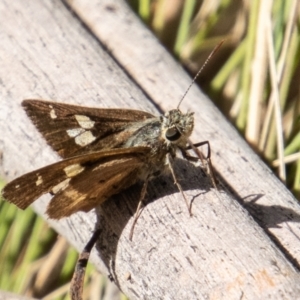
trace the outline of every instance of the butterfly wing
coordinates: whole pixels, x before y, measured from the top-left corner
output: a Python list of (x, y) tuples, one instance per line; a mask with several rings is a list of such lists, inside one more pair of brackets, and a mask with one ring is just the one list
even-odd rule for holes
[(145, 165), (150, 148), (142, 147), (135, 147), (131, 148), (122, 148), (96, 152), (67, 159), (26, 174), (14, 180), (4, 187), (2, 194), (4, 199), (15, 204), (21, 209), (25, 209), (33, 202), (43, 194), (50, 193), (54, 196), (49, 204), (47, 212), (50, 218), (58, 219), (62, 217), (68, 216), (78, 211), (88, 211), (104, 201), (111, 196), (118, 193), (137, 182), (140, 178), (139, 175), (142, 169)]
[(25, 100), (21, 103), (27, 114), (49, 144), (61, 157), (65, 158), (107, 149), (118, 148), (122, 146), (133, 132), (142, 126), (142, 121), (150, 118), (154, 118), (154, 116), (146, 112), (136, 110), (120, 109), (107, 109), (91, 108), (40, 100)]

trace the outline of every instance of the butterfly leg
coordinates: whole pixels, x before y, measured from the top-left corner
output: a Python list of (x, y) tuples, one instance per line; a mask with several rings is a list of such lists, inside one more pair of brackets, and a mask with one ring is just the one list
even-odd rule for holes
[(169, 154), (167, 154), (168, 165), (169, 167), (174, 180), (174, 185), (175, 183), (177, 187), (181, 193), (186, 203), (190, 216), (192, 216), (191, 209), (191, 205), (189, 204), (187, 199), (180, 184), (177, 179), (173, 166), (172, 161), (173, 163), (173, 159), (171, 155)]
[[(182, 150), (182, 153), (185, 159), (192, 161), (197, 161), (200, 159), (202, 162), (206, 161), (206, 166), (207, 172), (209, 176), (214, 187), (218, 190), (218, 188), (216, 182), (210, 157), (211, 157), (211, 150), (210, 146), (209, 141), (205, 141), (198, 143), (194, 144), (189, 140), (188, 142), (189, 146), (184, 150)], [(197, 147), (204, 146), (202, 145), (207, 145), (207, 153), (206, 157), (204, 157)], [(185, 150), (189, 150), (192, 149), (197, 156), (198, 157), (189, 156), (186, 152)]]
[(82, 300), (83, 289), (85, 272), (87, 264), (89, 259), (90, 253), (98, 238), (100, 233), (100, 229), (98, 229), (94, 231), (94, 232), (88, 243), (87, 243), (82, 252), (79, 256), (75, 269), (71, 283), (70, 290), (70, 295), (72, 300)]
[(146, 180), (143, 185), (139, 201), (137, 209), (135, 213), (135, 214), (132, 226), (131, 227), (129, 238), (130, 241), (132, 241), (133, 234), (134, 228), (140, 215), (142, 211), (142, 207), (143, 203), (146, 193), (149, 179), (146, 179)]

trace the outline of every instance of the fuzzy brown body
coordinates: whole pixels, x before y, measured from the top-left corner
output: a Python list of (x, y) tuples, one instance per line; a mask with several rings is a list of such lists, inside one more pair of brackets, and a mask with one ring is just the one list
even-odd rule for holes
[(172, 172), (171, 159), (175, 157), (177, 149), (185, 153), (189, 137), (193, 129), (194, 122), (193, 113), (182, 114), (178, 109), (172, 110), (159, 117), (155, 117), (147, 112), (123, 109), (104, 109), (90, 108), (38, 100), (25, 100), (22, 104), (28, 115), (51, 147), (64, 159), (59, 162), (21, 176), (7, 185), (2, 192), (5, 199), (24, 209), (43, 194), (50, 192), (53, 196), (47, 210), (49, 217), (57, 219), (68, 216), (78, 211), (88, 211), (101, 203), (113, 195), (118, 193), (139, 181), (147, 182), (153, 177), (158, 175), (165, 170), (168, 165)]

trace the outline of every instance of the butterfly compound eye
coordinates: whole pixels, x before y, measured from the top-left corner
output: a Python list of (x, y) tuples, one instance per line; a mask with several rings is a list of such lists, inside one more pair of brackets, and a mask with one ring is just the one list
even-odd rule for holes
[(166, 130), (166, 135), (165, 133), (166, 138), (170, 141), (174, 141), (178, 140), (181, 136), (181, 134), (176, 127), (172, 127)]

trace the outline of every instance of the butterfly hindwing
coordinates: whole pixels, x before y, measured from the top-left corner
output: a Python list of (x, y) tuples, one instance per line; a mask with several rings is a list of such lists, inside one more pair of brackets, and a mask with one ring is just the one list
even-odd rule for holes
[(100, 204), (113, 195), (118, 193), (136, 183), (139, 179), (138, 173), (139, 174), (143, 166), (143, 162), (135, 157), (127, 155), (112, 164), (110, 160), (108, 160), (98, 165), (95, 164), (87, 167), (86, 171), (71, 179), (67, 187), (64, 189), (57, 192), (52, 199), (47, 209), (47, 213), (51, 218), (58, 219), (62, 217), (66, 217), (78, 211), (88, 211)]
[(146, 112), (136, 110), (122, 109), (107, 109), (91, 108), (40, 100), (25, 100), (21, 103), (27, 114), (49, 144), (61, 157), (66, 158), (70, 157), (102, 150), (122, 147), (134, 129), (134, 125), (138, 127), (145, 119), (153, 118), (154, 116)]

